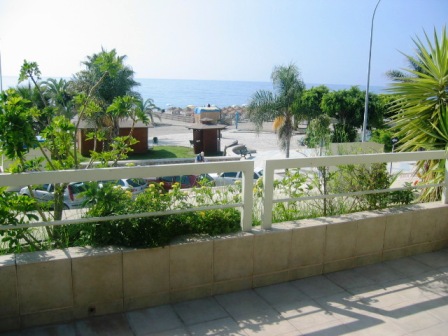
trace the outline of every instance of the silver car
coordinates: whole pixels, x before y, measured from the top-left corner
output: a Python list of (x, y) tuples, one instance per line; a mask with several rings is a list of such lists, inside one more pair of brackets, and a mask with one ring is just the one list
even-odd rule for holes
[[(87, 189), (86, 183), (81, 182), (73, 182), (68, 184), (64, 191), (63, 196), (64, 209), (75, 209), (83, 207), (85, 203), (86, 199), (84, 193)], [(52, 203), (54, 203), (54, 184), (43, 184), (41, 185), (37, 185), (33, 187), (33, 193), (36, 200), (40, 202), (45, 202), (49, 203), (50, 208), (53, 208)], [(19, 194), (22, 195), (31, 196), (31, 193), (28, 187), (24, 187), (20, 189)]]
[(133, 197), (143, 192), (148, 186), (148, 184), (144, 179), (140, 178), (126, 178), (124, 179), (100, 181), (99, 182), (99, 186), (102, 187), (102, 185), (106, 184), (111, 184), (120, 188), (131, 192)]
[[(237, 181), (241, 181), (242, 179), (242, 172), (222, 172), (224, 173), (214, 174), (210, 174), (210, 175), (214, 180), (216, 186), (220, 186), (231, 185), (235, 183)], [(262, 171), (260, 170), (258, 171), (254, 171), (253, 175), (253, 179), (254, 183), (261, 177), (262, 177)]]

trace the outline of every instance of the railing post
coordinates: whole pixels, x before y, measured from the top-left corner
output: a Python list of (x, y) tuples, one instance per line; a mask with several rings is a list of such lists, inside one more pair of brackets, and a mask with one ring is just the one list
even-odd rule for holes
[(263, 174), (263, 188), (264, 186), (263, 201), (261, 219), (261, 227), (264, 229), (270, 229), (272, 226), (273, 201), (274, 185), (274, 170), (269, 164), (269, 160), (266, 160), (264, 165)]
[(241, 171), (243, 172), (242, 179), (243, 206), (241, 216), (241, 227), (243, 231), (250, 231), (252, 228), (252, 223), (253, 201), (253, 174), (254, 168), (253, 170), (253, 165), (248, 165)]
[(442, 203), (444, 204), (448, 204), (448, 159), (445, 159), (445, 171), (444, 186), (442, 192)]

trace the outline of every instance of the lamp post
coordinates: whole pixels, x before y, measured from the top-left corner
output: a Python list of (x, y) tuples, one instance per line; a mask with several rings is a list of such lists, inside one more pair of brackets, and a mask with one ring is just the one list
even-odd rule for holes
[(2, 75), (1, 60), (1, 43), (0, 45), (0, 92), (4, 91), (3, 90), (2, 83)]
[(366, 133), (368, 114), (368, 101), (369, 91), (370, 77), (371, 59), (372, 45), (373, 31), (374, 19), (377, 8), (381, 0), (378, 0), (378, 1), (375, 7), (372, 17), (371, 25), (370, 38), (369, 59), (368, 64), (367, 85), (366, 90), (364, 115), (362, 133), (362, 142), (366, 142)]

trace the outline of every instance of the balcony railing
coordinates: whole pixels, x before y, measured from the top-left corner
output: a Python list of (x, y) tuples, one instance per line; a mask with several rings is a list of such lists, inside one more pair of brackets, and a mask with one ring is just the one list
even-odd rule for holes
[[(241, 208), (241, 227), (244, 232), (252, 230), (254, 200), (253, 191), (253, 180), (254, 162), (249, 160), (241, 161), (198, 163), (161, 165), (157, 166), (148, 166), (93, 169), (35, 172), (16, 174), (0, 174), (0, 186), (24, 186), (48, 183), (58, 183), (78, 181), (97, 181), (111, 179), (186, 175), (195, 175), (209, 173), (232, 171), (243, 171), (241, 202), (207, 206), (200, 206), (194, 205), (187, 209), (179, 209), (160, 212), (152, 212), (103, 217), (74, 218), (51, 221), (35, 221), (20, 225), (21, 228), (99, 222), (121, 219), (147, 217), (216, 209), (235, 208)], [(274, 175), (276, 171), (295, 168), (306, 170), (322, 167), (332, 167), (351, 164), (370, 164), (386, 162), (403, 162), (427, 160), (447, 160), (448, 156), (445, 151), (429, 151), (423, 152), (382, 154), (349, 155), (291, 159), (267, 160), (264, 167), (261, 215), (262, 229), (269, 229), (272, 225), (272, 213), (274, 204), (281, 202), (300, 201), (370, 194), (407, 189), (403, 187), (377, 190), (367, 190), (359, 192), (328, 195), (311, 195), (295, 198), (275, 198), (274, 183)], [(443, 187), (443, 203), (448, 203), (447, 190), (448, 174), (445, 170), (445, 179), (441, 184), (421, 185), (412, 188)], [(0, 230), (5, 230), (18, 228), (14, 226), (0, 226)]]

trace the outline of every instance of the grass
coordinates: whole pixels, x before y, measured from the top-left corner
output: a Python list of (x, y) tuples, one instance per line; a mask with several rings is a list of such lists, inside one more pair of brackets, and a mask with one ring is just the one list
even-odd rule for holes
[[(189, 147), (177, 146), (156, 146), (150, 150), (146, 153), (140, 154), (132, 154), (132, 153), (128, 156), (127, 160), (144, 160), (159, 159), (182, 158), (194, 158), (195, 156), (193, 148)], [(88, 157), (83, 157), (79, 154), (78, 158), (82, 162), (90, 161)], [(4, 164), (7, 168), (11, 162), (4, 157)], [(38, 153), (36, 153), (30, 157), (35, 157), (39, 156)]]
[(146, 153), (140, 154), (130, 154), (128, 158), (130, 160), (140, 160), (157, 159), (180, 158), (194, 158), (195, 154), (194, 153), (193, 148), (188, 147), (176, 146), (156, 146), (151, 150)]

